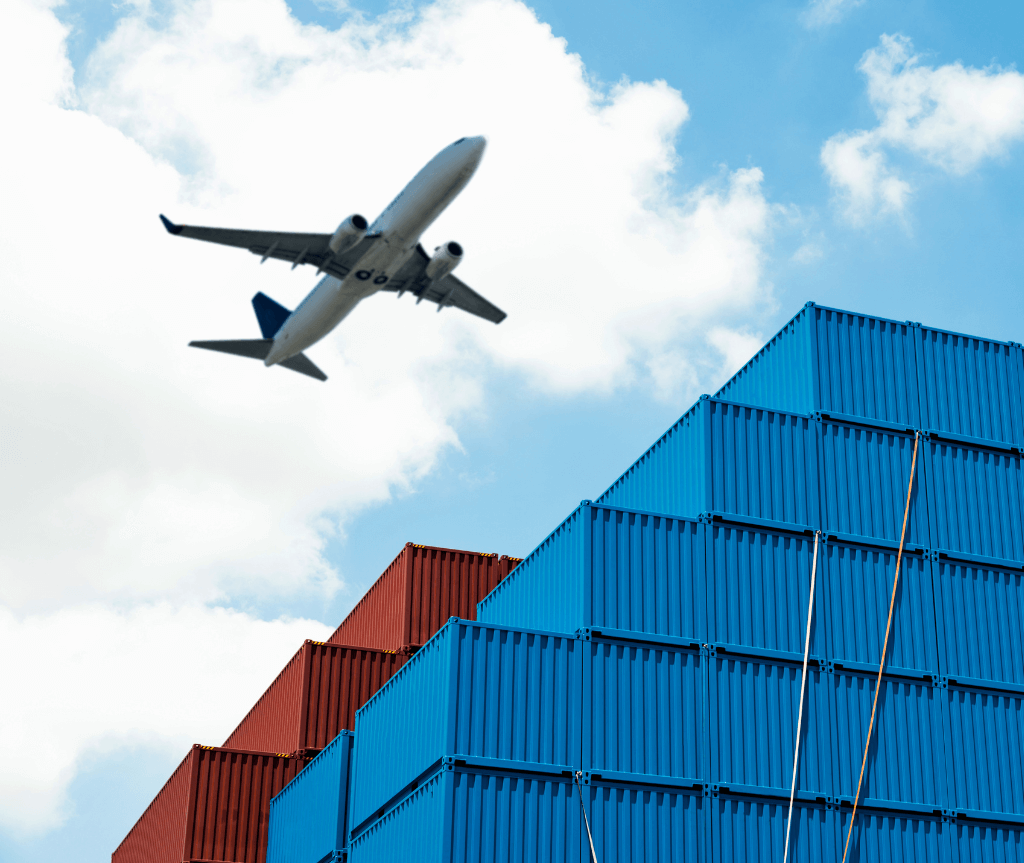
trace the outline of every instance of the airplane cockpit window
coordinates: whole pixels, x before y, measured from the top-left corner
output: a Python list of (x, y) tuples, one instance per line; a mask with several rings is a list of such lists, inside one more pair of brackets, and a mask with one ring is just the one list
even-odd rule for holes
[(454, 142), (453, 146), (460, 144), (466, 140), (466, 139), (467, 138), (463, 137)]

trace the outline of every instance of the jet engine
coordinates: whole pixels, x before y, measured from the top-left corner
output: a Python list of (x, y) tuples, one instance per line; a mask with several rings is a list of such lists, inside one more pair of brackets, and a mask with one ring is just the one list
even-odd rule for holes
[(463, 258), (463, 247), (455, 241), (450, 241), (436, 248), (425, 269), (425, 275), (432, 280), (441, 279), (453, 272)]
[(328, 246), (333, 255), (339, 255), (350, 249), (363, 239), (366, 234), (368, 226), (367, 220), (359, 214), (353, 214), (343, 221), (338, 227), (329, 241)]

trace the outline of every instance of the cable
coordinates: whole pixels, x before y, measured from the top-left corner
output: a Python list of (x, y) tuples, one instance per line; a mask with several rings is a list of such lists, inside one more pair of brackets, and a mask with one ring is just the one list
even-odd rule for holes
[(872, 708), (862, 761), (862, 764), (853, 806), (848, 834), (844, 849), (843, 863), (846, 863), (869, 749), (880, 691), (892, 621), (908, 518), (913, 484), (916, 473), (916, 462), (920, 432), (916, 432), (910, 478), (909, 481), (901, 536), (885, 635)]
[(597, 858), (592, 836), (584, 804), (583, 797), (582, 787), (580, 783), (581, 771), (574, 772), (574, 781), (579, 789), (581, 807), (589, 839), (591, 854), (592, 863), (597, 863)]
[(815, 531), (814, 540), (814, 546), (808, 606), (804, 656), (797, 725), (791, 789), (784, 850), (783, 863), (787, 862), (790, 837), (790, 833), (796, 782), (802, 723), (802, 717), (804, 705), (811, 634), (816, 575), (816, 568), (820, 531)]

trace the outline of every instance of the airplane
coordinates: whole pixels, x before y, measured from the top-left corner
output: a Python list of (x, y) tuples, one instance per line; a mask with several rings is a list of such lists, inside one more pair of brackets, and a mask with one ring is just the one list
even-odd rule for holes
[(162, 224), (173, 235), (244, 248), (261, 257), (261, 264), (270, 258), (292, 261), (292, 268), (310, 264), (326, 275), (292, 312), (261, 292), (251, 299), (263, 338), (244, 340), (191, 341), (190, 346), (263, 360), (266, 367), (277, 365), (323, 381), (328, 377), (302, 352), (329, 334), (363, 299), (379, 291), (395, 291), (399, 298), (407, 292), (415, 296), (417, 304), (426, 299), (436, 303), (438, 312), (449, 305), (499, 324), (507, 315), (452, 274), (463, 258), (463, 246), (450, 240), (427, 254), (419, 238), (470, 181), (482, 158), (487, 141), (484, 137), (462, 137), (435, 155), (370, 226), (361, 214), (349, 215), (332, 234), (281, 233), (178, 225), (161, 214)]

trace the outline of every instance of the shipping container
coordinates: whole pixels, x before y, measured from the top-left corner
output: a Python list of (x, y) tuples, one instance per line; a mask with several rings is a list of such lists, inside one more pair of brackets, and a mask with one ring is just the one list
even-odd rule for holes
[(383, 861), (402, 861), (406, 863), (496, 863), (562, 863), (568, 861), (583, 863), (584, 836), (579, 795), (570, 777), (523, 773), (504, 773), (448, 763), (428, 778), (379, 819), (350, 838), (350, 863), (379, 863)]
[(998, 687), (1006, 684), (1024, 688), (1024, 572), (1019, 566), (1012, 569), (955, 560), (939, 556), (931, 564), (934, 589), (942, 672), (952, 680), (967, 685)]
[[(709, 711), (705, 720), (708, 728), (710, 761), (706, 774), (708, 781), (747, 793), (788, 795), (791, 783), (802, 677), (802, 664), (722, 651), (712, 644), (708, 659), (708, 691)], [(835, 784), (833, 774), (833, 739), (830, 707), (832, 695), (828, 674), (816, 662), (809, 667), (797, 775), (797, 789), (824, 797), (832, 795)]]
[[(783, 860), (789, 807), (789, 800), (740, 796), (719, 789), (708, 796), (705, 802), (710, 818), (709, 854), (704, 858), (711, 863), (776, 863)], [(839, 843), (836, 812), (831, 804), (796, 801), (793, 809), (788, 861), (795, 863), (816, 863), (842, 860), (842, 847)]]
[(918, 325), (914, 331), (917, 347), (922, 417), (924, 428), (992, 441), (1024, 444), (1021, 395), (1024, 384), (1024, 367), (1020, 345), (980, 338)]
[(700, 787), (705, 773), (705, 754), (707, 750), (707, 710), (705, 692), (705, 663), (699, 644), (644, 643), (585, 635), (580, 641), (583, 656), (582, 733), (584, 769), (608, 777), (621, 774), (643, 774), (648, 782), (664, 780)]
[(720, 398), (797, 413), (821, 412), (836, 417), (861, 417), (872, 422), (908, 428), (920, 428), (998, 442), (1024, 444), (1024, 425), (1021, 394), (1024, 383), (1024, 355), (1019, 344), (989, 340), (904, 322), (842, 311), (809, 303), (714, 395)]
[(682, 517), (697, 517), (706, 512), (723, 512), (749, 518), (802, 525), (819, 525), (820, 513), (818, 481), (819, 431), (811, 417), (702, 397), (658, 441), (597, 499), (596, 503)]
[(984, 449), (932, 438), (924, 445), (928, 477), (927, 500), (933, 547), (947, 552), (1024, 562), (1024, 474), (1019, 453)]
[[(814, 560), (814, 536), (720, 522), (713, 522), (706, 527), (706, 579), (708, 595), (708, 640), (727, 650), (731, 647), (751, 647), (788, 655), (790, 659), (802, 657), (805, 644), (811, 573)], [(813, 657), (824, 657), (827, 609), (825, 598), (825, 542), (819, 542), (810, 650)]]
[(330, 637), (327, 643), (346, 644), (386, 650), (396, 650), (425, 643), (451, 617), (473, 620), (476, 614), (476, 606), (515, 566), (516, 559), (498, 555), (418, 545), (409, 542)]
[(270, 801), (267, 863), (317, 863), (340, 855), (347, 847), (347, 818), (350, 768), (354, 737), (351, 731), (342, 731), (279, 793)]
[(195, 745), (160, 792), (112, 855), (113, 863), (265, 863), (267, 848), (269, 801), (309, 762), (306, 758)]
[(951, 746), (949, 750), (951, 765), (951, 794), (950, 807), (992, 819), (1001, 815), (1024, 822), (1024, 687), (1017, 687), (1017, 691), (995, 691), (951, 684), (942, 694), (949, 711)]
[[(947, 780), (948, 745), (942, 716), (945, 697), (940, 680), (901, 678), (886, 674), (883, 679), (869, 755), (860, 796), (873, 805), (896, 809), (920, 806), (937, 809), (950, 808)], [(824, 676), (832, 688), (834, 701), (830, 748), (835, 753), (837, 778), (834, 787), (834, 795), (850, 801), (856, 792), (873, 700), (877, 672), (873, 673), (837, 672)]]
[(224, 743), (224, 747), (261, 751), (314, 753), (327, 745), (343, 729), (354, 730), (355, 712), (406, 662), (407, 654), (306, 640), (268, 689)]
[[(831, 533), (859, 537), (866, 541), (882, 540), (898, 544), (901, 537), (915, 442), (914, 435), (870, 428), (832, 420), (821, 420), (820, 425), (822, 462), (820, 471), (823, 502), (823, 529)], [(905, 541), (911, 547), (927, 547), (929, 543), (928, 508), (925, 504), (927, 492), (926, 445), (919, 442), (917, 460)]]
[(452, 619), (356, 714), (358, 748), (354, 768), (350, 819), (353, 830), (375, 816), (413, 782), (419, 781), (447, 756), (485, 758), (541, 764), (554, 771), (580, 767), (580, 644), (573, 635), (511, 629)]
[[(663, 861), (667, 863), (704, 863), (707, 859), (707, 825), (708, 813), (702, 789), (694, 790), (678, 787), (607, 781), (591, 774), (585, 781), (586, 808), (598, 861)], [(591, 863), (590, 851), (585, 834), (581, 863)]]
[[(897, 559), (897, 550), (830, 541), (821, 545), (819, 569), (827, 597), (828, 645), (828, 655), (838, 667), (870, 672), (876, 670), (880, 661)], [(920, 676), (939, 674), (939, 667), (931, 561), (927, 553), (905, 551), (902, 560), (891, 634), (886, 661), (889, 672)]]
[(704, 571), (704, 525), (694, 519), (678, 519), (606, 506), (593, 506), (587, 500), (479, 604), (478, 619), (490, 624), (566, 632), (589, 627), (601, 630), (621, 630), (706, 641), (706, 623)]

